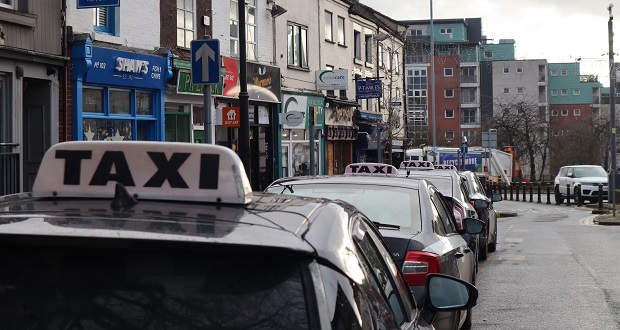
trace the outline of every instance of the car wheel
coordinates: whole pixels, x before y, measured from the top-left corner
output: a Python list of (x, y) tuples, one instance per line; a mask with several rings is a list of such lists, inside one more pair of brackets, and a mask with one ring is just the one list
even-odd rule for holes
[(487, 233), (486, 237), (483, 238), (483, 243), (482, 241), (479, 245), (479, 260), (486, 260), (488, 256), (488, 233)]
[(562, 196), (559, 191), (559, 188), (556, 184), (555, 191), (555, 197), (556, 205), (559, 205), (563, 203), (564, 202), (564, 198)]
[(472, 308), (471, 308), (467, 310), (467, 315), (465, 320), (461, 328), (461, 330), (464, 330), (471, 329), (472, 325)]
[(494, 237), (493, 241), (488, 244), (488, 251), (490, 252), (494, 252), (496, 251), (497, 233), (497, 224), (495, 225), (494, 234), (493, 238)]

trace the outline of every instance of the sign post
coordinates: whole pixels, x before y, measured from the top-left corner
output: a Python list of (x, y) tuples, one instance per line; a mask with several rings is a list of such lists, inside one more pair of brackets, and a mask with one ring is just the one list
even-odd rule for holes
[[(208, 39), (208, 35), (204, 37), (207, 39), (199, 40), (191, 40), (191, 67), (192, 83), (195, 85), (211, 85), (220, 83), (220, 49), (219, 40), (215, 39)], [(203, 110), (204, 132), (203, 143), (213, 144), (212, 133), (213, 131), (211, 113), (211, 88), (203, 88)]]

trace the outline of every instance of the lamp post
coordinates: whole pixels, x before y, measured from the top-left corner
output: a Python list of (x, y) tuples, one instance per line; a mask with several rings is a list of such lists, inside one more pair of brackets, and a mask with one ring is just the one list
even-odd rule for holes
[(247, 66), (246, 31), (245, 0), (238, 1), (239, 31), (239, 59), (240, 63), (239, 78), (240, 91), (238, 96), (240, 107), (240, 125), (238, 134), (239, 138), (238, 144), (239, 156), (245, 168), (247, 176), (251, 181), (250, 146), (249, 140), (250, 136), (249, 113), (249, 95), (247, 91)]
[(608, 26), (609, 48), (609, 59), (610, 81), (610, 114), (611, 136), (611, 168), (609, 176), (610, 186), (608, 198), (612, 199), (612, 211), (614, 218), (616, 215), (616, 202), (615, 181), (618, 174), (617, 165), (617, 161), (616, 133), (615, 98), (616, 70), (615, 69), (613, 45), (613, 16), (612, 11), (613, 3), (610, 3), (608, 7), (609, 15)]
[(431, 86), (432, 118), (432, 122), (433, 128), (432, 126), (433, 147), (437, 146), (436, 139), (436, 125), (435, 102), (435, 85), (434, 52), (434, 34), (433, 11), (433, 2), (434, 1), (430, 0), (430, 26), (431, 32), (430, 37), (431, 41), (431, 51), (430, 49), (431, 55), (430, 61), (431, 75)]

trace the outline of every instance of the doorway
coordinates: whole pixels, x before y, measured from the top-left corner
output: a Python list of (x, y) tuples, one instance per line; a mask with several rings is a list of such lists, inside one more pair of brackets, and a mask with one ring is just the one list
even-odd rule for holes
[(51, 146), (51, 137), (50, 133), (51, 123), (51, 81), (28, 78), (24, 78), (23, 85), (23, 131), (22, 136), (23, 146), (22, 150), (23, 158), (23, 191), (31, 191), (42, 159), (45, 153)]

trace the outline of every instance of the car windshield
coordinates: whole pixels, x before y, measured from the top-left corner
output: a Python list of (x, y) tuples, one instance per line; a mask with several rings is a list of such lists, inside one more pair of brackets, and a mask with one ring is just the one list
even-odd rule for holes
[(574, 175), (576, 178), (585, 177), (599, 177), (606, 178), (607, 174), (605, 170), (601, 167), (576, 167), (574, 170)]
[[(403, 227), (418, 232), (421, 230), (421, 222), (419, 194), (417, 190), (412, 189), (389, 186), (358, 184), (298, 184), (291, 186), (294, 193), (289, 189), (285, 189), (282, 193), (311, 197), (316, 197), (342, 200), (355, 206), (371, 220), (375, 222)], [(278, 193), (282, 192), (282, 187), (275, 186), (267, 189), (267, 192), (274, 192)]]
[(290, 258), (248, 258), (211, 256), (202, 251), (179, 252), (176, 248), (152, 250), (137, 249), (133, 250), (118, 249), (46, 247), (16, 247), (12, 246), (12, 252), (1, 255), (0, 284), (0, 323), (4, 328), (17, 329), (53, 328), (74, 329), (191, 329), (308, 329), (307, 310), (302, 273), (307, 270), (308, 262)]

